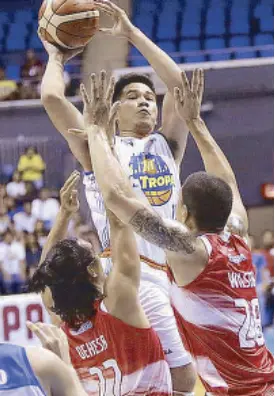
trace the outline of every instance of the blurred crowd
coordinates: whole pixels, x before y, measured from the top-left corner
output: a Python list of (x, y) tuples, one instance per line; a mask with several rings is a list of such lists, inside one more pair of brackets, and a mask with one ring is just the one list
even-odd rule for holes
[[(41, 60), (34, 50), (30, 49), (26, 53), (24, 61), (19, 72), (18, 78), (12, 78), (7, 76), (5, 64), (0, 59), (0, 101), (26, 99), (40, 99), (41, 83), (45, 68), (45, 62)], [(65, 65), (64, 79), (66, 87), (66, 95), (73, 96), (77, 93), (75, 87), (80, 84), (76, 85), (72, 79), (70, 73), (70, 66)]]
[[(47, 237), (59, 210), (59, 192), (45, 187), (43, 179), (43, 175), (46, 169), (46, 165), (41, 156), (34, 147), (28, 147), (20, 157), (17, 166), (10, 179), (0, 184), (0, 294), (4, 295), (21, 293), (25, 291), (25, 287), (29, 278), (33, 273), (39, 262), (42, 250)], [(76, 237), (90, 241), (100, 250), (97, 237), (93, 230), (83, 222), (79, 212), (71, 221), (69, 226), (68, 237), (72, 238)]]
[(263, 329), (273, 325), (274, 321), (274, 232), (270, 230), (265, 230), (261, 237), (260, 243), (256, 244), (255, 240), (252, 236), (251, 239), (252, 253), (253, 263), (256, 269), (256, 282), (257, 290), (260, 306)]

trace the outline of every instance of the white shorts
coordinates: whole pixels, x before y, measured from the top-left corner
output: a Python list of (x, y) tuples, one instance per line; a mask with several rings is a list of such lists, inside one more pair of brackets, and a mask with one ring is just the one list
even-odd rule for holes
[(170, 368), (174, 368), (184, 366), (190, 364), (192, 361), (190, 354), (185, 350), (178, 330), (173, 310), (170, 303), (169, 292), (161, 288), (149, 281), (141, 280), (140, 291), (139, 295), (141, 304), (151, 325), (158, 335), (164, 351), (167, 363), (168, 363)]

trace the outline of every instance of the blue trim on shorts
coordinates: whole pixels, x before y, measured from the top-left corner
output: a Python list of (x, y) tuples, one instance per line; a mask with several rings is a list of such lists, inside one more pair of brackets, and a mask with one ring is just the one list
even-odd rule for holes
[(83, 171), (85, 172), (83, 172), (85, 176), (90, 176), (91, 175), (95, 173), (93, 171), (87, 172)]

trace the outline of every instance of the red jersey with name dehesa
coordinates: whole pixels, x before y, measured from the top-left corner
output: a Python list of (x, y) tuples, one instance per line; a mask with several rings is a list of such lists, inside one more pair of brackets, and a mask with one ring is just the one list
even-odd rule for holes
[(171, 297), (179, 328), (184, 344), (195, 360), (197, 370), (205, 388), (211, 395), (258, 396), (273, 395), (273, 357), (265, 346), (264, 337), (262, 331), (259, 304), (255, 287), (255, 272), (250, 251), (244, 240), (237, 236), (226, 233), (220, 235), (210, 234), (200, 237), (204, 243), (209, 254), (209, 261), (205, 268), (195, 280), (185, 287), (177, 286), (172, 275)]
[(89, 321), (85, 323), (77, 330), (72, 330), (66, 325), (62, 326), (68, 338), (72, 363), (77, 372), (85, 391), (91, 396), (149, 395), (156, 396), (163, 396), (172, 395), (172, 388), (170, 371), (157, 335), (152, 328), (144, 329), (136, 328), (127, 324), (107, 313), (103, 303), (97, 306), (96, 315)]

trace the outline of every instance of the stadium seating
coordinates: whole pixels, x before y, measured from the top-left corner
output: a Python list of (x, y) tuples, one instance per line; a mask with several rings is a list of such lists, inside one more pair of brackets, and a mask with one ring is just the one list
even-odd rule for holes
[(197, 54), (192, 55), (193, 50), (194, 51), (199, 51), (201, 50), (200, 43), (198, 40), (182, 40), (180, 43), (180, 52), (184, 52), (189, 53), (183, 57), (185, 58), (182, 58), (182, 62), (187, 63), (200, 62), (204, 62), (205, 60), (205, 56), (200, 54), (196, 55)]
[[(272, 56), (273, 51), (268, 49), (256, 51), (242, 50), (238, 48), (259, 45), (274, 44), (271, 40), (273, 33), (273, 0), (168, 0), (140, 0), (134, 2), (134, 22), (151, 38), (166, 51), (171, 47), (171, 52), (175, 48), (182, 52), (186, 52), (202, 50), (212, 50), (210, 55), (189, 55), (178, 58), (186, 62), (198, 62), (206, 60), (220, 60), (252, 58), (258, 56)], [(220, 51), (213, 53), (215, 49), (220, 50), (227, 47), (233, 47), (237, 49), (231, 53), (224, 53)], [(146, 61), (137, 58), (131, 65), (145, 65)], [(132, 48), (129, 55), (139, 55)], [(168, 40), (173, 43), (169, 45)]]
[(8, 79), (14, 80), (18, 80), (20, 77), (20, 66), (16, 64), (9, 64), (6, 69), (6, 75)]
[(225, 11), (223, 3), (219, 0), (212, 0), (211, 5), (208, 10), (207, 12), (207, 16), (205, 32), (207, 36), (218, 35), (223, 35), (225, 32)]
[[(225, 43), (223, 38), (210, 38), (205, 41), (205, 49), (208, 50), (221, 50), (225, 48)], [(230, 53), (225, 53), (219, 52), (215, 53), (211, 52), (208, 56), (210, 61), (227, 60), (229, 60), (231, 57)]]
[[(241, 48), (248, 47), (250, 47), (250, 42), (249, 37), (243, 36), (235, 36), (230, 39), (230, 47), (235, 48), (237, 48), (236, 49), (233, 55), (236, 59), (246, 59), (251, 57), (255, 57), (255, 51), (249, 51), (241, 50)], [(240, 48), (239, 50), (237, 49)]]
[(1, 24), (6, 24), (10, 22), (9, 17), (7, 12), (0, 12), (0, 24), (3, 25)]
[[(259, 35), (255, 36), (254, 44), (258, 46), (259, 45), (274, 45), (274, 39), (273, 35), (269, 34), (257, 34)], [(264, 49), (259, 51), (261, 56), (264, 57), (274, 57), (274, 48), (272, 49)]]
[[(238, 59), (259, 56), (270, 56), (274, 52), (268, 48), (257, 51), (242, 51), (237, 49), (243, 46), (273, 44), (273, 0), (159, 0), (135, 0), (133, 4), (133, 21), (147, 36), (151, 38), (162, 48), (170, 52), (180, 51), (187, 52), (208, 49), (213, 50), (236, 46), (236, 51), (232, 56), (219, 52), (206, 57), (204, 54), (178, 58), (187, 61), (221, 60), (233, 58)], [(14, 10), (1, 8), (0, 17), (0, 51), (6, 53), (23, 52), (28, 48), (33, 48), (37, 51), (42, 51), (43, 47), (36, 34), (37, 26), (37, 12), (25, 7), (22, 9)], [(133, 66), (147, 65), (146, 61), (142, 57), (129, 60), (129, 64)], [(129, 46), (129, 56), (141, 56), (136, 50)]]

